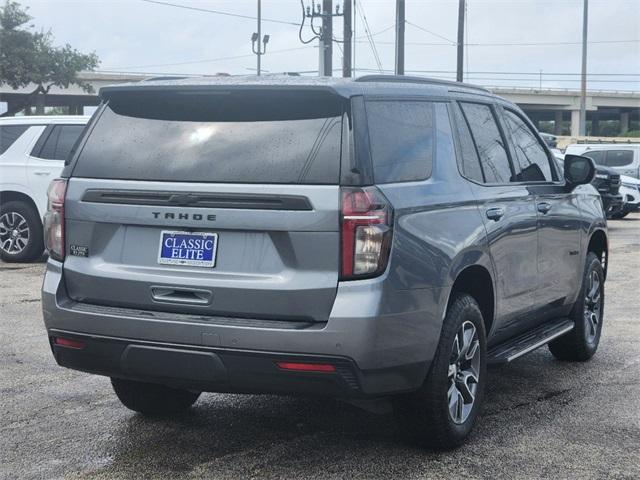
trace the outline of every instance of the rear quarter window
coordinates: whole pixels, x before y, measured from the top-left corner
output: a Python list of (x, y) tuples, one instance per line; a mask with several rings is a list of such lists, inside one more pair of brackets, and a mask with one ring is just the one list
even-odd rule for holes
[(46, 129), (36, 143), (32, 152), (32, 156), (48, 160), (65, 160), (71, 152), (72, 148), (80, 136), (84, 129), (84, 125), (56, 125)]
[(4, 154), (11, 146), (29, 127), (29, 125), (7, 125), (5, 126), (0, 126), (0, 155)]
[(633, 158), (634, 158), (632, 150), (611, 150), (606, 152), (606, 165), (612, 167), (620, 167), (630, 165), (633, 163)]
[(433, 102), (417, 101), (402, 101), (380, 100), (381, 101), (367, 101), (366, 108), (375, 183), (388, 183), (424, 180), (431, 175), (435, 145), (434, 138), (435, 127), (434, 114), (434, 106)]

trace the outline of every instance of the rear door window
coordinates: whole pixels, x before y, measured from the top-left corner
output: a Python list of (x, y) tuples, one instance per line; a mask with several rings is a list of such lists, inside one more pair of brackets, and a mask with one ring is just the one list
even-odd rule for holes
[(476, 149), (479, 156), (486, 183), (506, 183), (513, 181), (513, 177), (505, 141), (500, 132), (495, 116), (491, 107), (484, 104), (462, 102), (461, 106), (468, 126), (471, 131)]
[(620, 167), (630, 165), (633, 163), (633, 150), (610, 150), (606, 152), (606, 165), (612, 167)]
[(553, 179), (549, 158), (544, 148), (532, 130), (519, 115), (509, 110), (504, 110), (506, 122), (511, 133), (514, 147), (516, 154), (517, 162), (514, 166), (516, 170), (516, 180), (521, 182), (552, 181)]
[(65, 160), (69, 155), (73, 146), (78, 139), (84, 128), (84, 125), (55, 125), (50, 129), (46, 129), (36, 144), (32, 153), (33, 156), (43, 159), (56, 160)]
[(413, 101), (398, 101), (383, 100), (379, 101), (368, 101), (366, 107), (369, 132), (369, 137), (375, 182), (382, 183), (402, 182), (423, 180), (429, 177), (431, 173), (433, 160), (435, 123), (434, 118), (434, 106), (433, 102)]
[(29, 128), (29, 125), (8, 125), (6, 126), (0, 126), (0, 155), (4, 154), (5, 151), (9, 149), (14, 142)]
[(259, 94), (192, 96), (161, 96), (147, 99), (141, 94), (134, 100), (111, 101), (105, 108), (79, 154), (73, 173), (77, 177), (135, 180), (189, 182), (307, 184), (337, 184), (339, 180), (343, 106), (338, 103), (320, 102), (312, 98), (281, 99), (277, 94)]

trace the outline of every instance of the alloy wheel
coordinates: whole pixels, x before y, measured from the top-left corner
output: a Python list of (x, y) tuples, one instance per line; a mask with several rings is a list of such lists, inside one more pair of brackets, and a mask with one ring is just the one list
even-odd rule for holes
[(601, 295), (602, 283), (597, 271), (593, 270), (589, 275), (586, 294), (584, 304), (584, 316), (586, 337), (587, 343), (593, 343), (597, 336), (601, 318)]
[(479, 379), (481, 352), (477, 329), (471, 321), (464, 321), (454, 339), (449, 363), (448, 376), (449, 381), (448, 398), (449, 414), (454, 423), (461, 424), (466, 421), (474, 406)]
[(7, 212), (0, 216), (0, 249), (9, 254), (14, 255), (23, 251), (27, 246), (29, 242), (30, 232), (28, 224), (26, 220), (21, 214), (14, 211), (15, 212)]

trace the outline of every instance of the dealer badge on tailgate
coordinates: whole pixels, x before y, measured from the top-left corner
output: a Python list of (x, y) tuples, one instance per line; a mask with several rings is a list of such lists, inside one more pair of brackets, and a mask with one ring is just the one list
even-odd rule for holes
[(158, 259), (159, 264), (192, 266), (203, 267), (215, 267), (218, 239), (218, 234), (209, 232), (162, 231), (160, 241)]

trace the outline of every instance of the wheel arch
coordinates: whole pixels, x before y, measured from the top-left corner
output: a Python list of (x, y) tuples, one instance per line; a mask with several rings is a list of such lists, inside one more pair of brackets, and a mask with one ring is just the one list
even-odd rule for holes
[(37, 212), (39, 218), (42, 220), (40, 213), (32, 197), (27, 194), (26, 193), (14, 190), (4, 190), (0, 192), (0, 205), (4, 204), (11, 201), (21, 201), (27, 204)]
[(608, 239), (607, 235), (605, 231), (601, 229), (595, 229), (590, 235), (587, 250), (587, 252), (592, 252), (596, 254), (600, 260), (602, 264), (603, 270), (606, 278), (607, 273), (608, 261)]
[(487, 335), (488, 337), (494, 323), (496, 302), (495, 301), (495, 290), (492, 276), (488, 268), (479, 264), (474, 264), (466, 267), (458, 273), (451, 287), (447, 308), (457, 293), (462, 293), (470, 295), (475, 299), (479, 306), (482, 313)]

